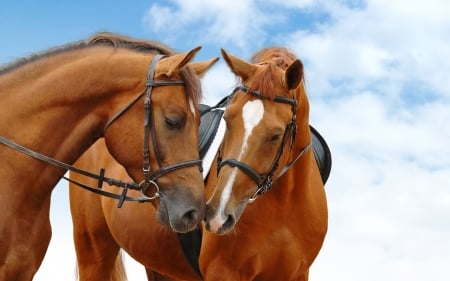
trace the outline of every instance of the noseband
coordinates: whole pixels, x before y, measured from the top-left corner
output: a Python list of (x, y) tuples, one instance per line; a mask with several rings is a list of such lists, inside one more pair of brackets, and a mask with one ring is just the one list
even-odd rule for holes
[[(217, 161), (217, 174), (224, 165), (229, 165), (232, 167), (237, 167), (256, 182), (257, 186), (256, 192), (250, 197), (249, 201), (252, 202), (260, 195), (264, 193), (272, 187), (274, 181), (282, 176), (289, 168), (293, 166), (298, 159), (310, 148), (310, 143), (304, 147), (296, 157), (284, 167), (275, 180), (273, 177), (279, 166), (279, 162), (284, 150), (284, 149), (290, 134), (290, 138), (289, 150), (291, 151), (294, 143), (297, 130), (296, 115), (297, 100), (294, 98), (288, 98), (280, 96), (275, 96), (273, 101), (276, 102), (291, 105), (292, 117), (288, 123), (284, 132), (281, 144), (271, 166), (271, 170), (267, 173), (263, 174), (258, 173), (256, 170), (244, 163), (235, 159), (222, 159), (221, 154), (219, 149)], [(235, 88), (232, 94), (233, 97), (239, 90), (261, 99), (267, 99), (259, 91), (249, 91), (248, 86), (242, 85)]]
[[(146, 90), (137, 96), (112, 117), (106, 124), (104, 128), (104, 134), (110, 125), (116, 120), (145, 94), (144, 107), (144, 136), (143, 159), (143, 170), (144, 178), (139, 184), (127, 182), (110, 178), (104, 176), (104, 169), (100, 169), (100, 174), (95, 174), (82, 170), (19, 145), (1, 136), (0, 137), (0, 142), (15, 150), (52, 165), (98, 180), (98, 184), (97, 188), (88, 186), (65, 177), (63, 178), (83, 188), (98, 194), (116, 199), (118, 199), (118, 208), (122, 206), (124, 201), (129, 201), (148, 202), (162, 196), (160, 189), (156, 181), (159, 177), (176, 170), (192, 166), (198, 166), (202, 173), (202, 161), (197, 159), (193, 160), (188, 160), (166, 166), (162, 165), (161, 153), (158, 147), (151, 103), (151, 96), (153, 87), (163, 86), (184, 85), (184, 81), (180, 80), (154, 80), (154, 74), (158, 61), (165, 55), (155, 55), (150, 64), (147, 77)], [(154, 154), (160, 169), (153, 173), (150, 168), (149, 137), (150, 133), (154, 149)], [(123, 188), (121, 195), (101, 190), (104, 181), (110, 185)], [(127, 196), (128, 189), (139, 190), (141, 197), (131, 197)], [(145, 194), (152, 185), (155, 189), (155, 194), (150, 197)]]

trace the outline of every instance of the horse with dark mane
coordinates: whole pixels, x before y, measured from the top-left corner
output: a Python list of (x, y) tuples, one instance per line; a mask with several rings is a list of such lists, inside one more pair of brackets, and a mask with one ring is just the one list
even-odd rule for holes
[[(324, 169), (319, 169), (320, 164), (312, 148), (318, 133), (309, 126), (309, 103), (305, 88), (303, 63), (285, 48), (270, 48), (259, 51), (249, 63), (222, 50), (222, 54), (230, 68), (241, 80), (224, 104), (210, 110), (224, 110), (225, 134), (210, 171), (205, 180), (207, 201), (205, 223), (199, 226), (201, 236), (193, 239), (201, 240), (201, 245), (194, 245), (193, 253), (199, 250), (198, 273), (188, 263), (181, 249), (177, 234), (157, 223), (155, 217), (149, 217), (153, 206), (127, 202), (121, 210), (115, 208), (115, 201), (109, 198), (91, 198), (83, 207), (91, 220), (78, 235), (88, 235), (91, 239), (78, 246), (82, 255), (93, 248), (96, 254), (85, 260), (85, 266), (92, 272), (110, 272), (117, 269), (116, 259), (117, 253), (121, 247), (146, 267), (148, 280), (307, 280), (309, 269), (321, 247), (327, 230), (327, 207), (324, 188), (331, 162), (326, 162)], [(122, 179), (127, 179), (123, 170), (112, 158), (102, 144), (98, 144), (78, 166), (94, 170), (101, 166), (108, 167), (110, 173)], [(79, 208), (80, 204), (75, 200), (74, 207)]]
[[(0, 213), (0, 280), (31, 280), (41, 264), (51, 237), (51, 228), (49, 219), (50, 197), (52, 190), (67, 170), (78, 172), (95, 179), (122, 188), (120, 200), (135, 200), (146, 202), (160, 197), (157, 205), (161, 222), (178, 231), (187, 231), (195, 227), (204, 216), (205, 199), (197, 145), (198, 140), (197, 131), (200, 118), (197, 112), (197, 104), (201, 97), (201, 87), (195, 71), (197, 67), (204, 69), (203, 65), (188, 66), (200, 47), (185, 53), (178, 54), (167, 52), (165, 47), (155, 42), (143, 41), (107, 33), (95, 35), (91, 38), (31, 56), (4, 67), (0, 71), (0, 162), (1, 166)], [(124, 182), (76, 169), (72, 165), (97, 139), (102, 139), (113, 158), (125, 168), (133, 182)], [(139, 191), (135, 199), (127, 195), (127, 191), (132, 189)]]

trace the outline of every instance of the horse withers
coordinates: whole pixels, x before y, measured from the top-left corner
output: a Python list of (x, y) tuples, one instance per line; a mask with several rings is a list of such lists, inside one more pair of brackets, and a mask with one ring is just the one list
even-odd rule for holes
[[(1, 165), (0, 212), (0, 280), (32, 280), (45, 254), (51, 235), (49, 216), (51, 191), (66, 171), (98, 138), (103, 138), (109, 151), (116, 161), (125, 167), (133, 182), (124, 184), (109, 178), (108, 181), (121, 187), (140, 190), (139, 197), (145, 201), (156, 189), (163, 198), (159, 207), (165, 215), (161, 215), (161, 221), (177, 230), (185, 231), (194, 228), (203, 217), (205, 199), (197, 145), (198, 137), (196, 133), (200, 120), (196, 106), (201, 97), (200, 83), (194, 72), (186, 67), (201, 47), (182, 54), (165, 53), (166, 48), (155, 42), (143, 41), (112, 34), (96, 34), (91, 38), (26, 58), (0, 69), (0, 161)], [(157, 171), (158, 180), (154, 179), (153, 171)]]

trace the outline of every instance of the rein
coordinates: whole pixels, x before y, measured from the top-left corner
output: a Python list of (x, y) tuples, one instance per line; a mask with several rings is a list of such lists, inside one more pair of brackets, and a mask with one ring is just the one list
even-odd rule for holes
[[(275, 96), (273, 101), (275, 102), (287, 104), (291, 105), (292, 117), (288, 123), (284, 132), (281, 144), (273, 162), (270, 172), (266, 174), (259, 174), (256, 170), (244, 163), (235, 159), (222, 159), (219, 148), (217, 163), (217, 174), (224, 165), (229, 165), (233, 167), (236, 167), (253, 179), (257, 184), (257, 191), (249, 198), (249, 202), (255, 201), (258, 196), (264, 193), (272, 187), (274, 181), (278, 179), (292, 167), (302, 155), (310, 149), (312, 143), (308, 143), (299, 153), (294, 159), (285, 166), (275, 179), (274, 175), (279, 166), (279, 161), (282, 155), (288, 139), (289, 134), (291, 139), (289, 146), (289, 150), (291, 151), (294, 143), (297, 130), (296, 117), (296, 112), (297, 100), (294, 98), (288, 98), (280, 96)], [(248, 87), (244, 85), (241, 85), (236, 87), (231, 95), (232, 96), (239, 91), (241, 91), (261, 99), (266, 99), (259, 91), (249, 91)]]
[[(84, 170), (79, 169), (73, 166), (60, 161), (49, 157), (29, 149), (7, 139), (1, 136), (0, 137), (0, 142), (13, 149), (24, 154), (47, 163), (57, 167), (72, 171), (94, 179), (98, 180), (98, 188), (94, 188), (86, 186), (84, 186), (88, 189), (94, 189), (90, 191), (114, 198), (119, 199), (120, 196), (114, 193), (110, 193), (99, 189), (105, 181), (107, 183), (111, 186), (115, 186), (120, 187), (126, 189), (131, 188), (129, 189), (140, 190), (140, 185), (135, 183), (127, 182), (110, 178), (104, 176), (104, 169), (101, 169), (99, 174), (94, 174)], [(130, 201), (147, 202), (149, 199), (141, 198), (129, 197), (125, 195), (125, 200)], [(64, 177), (63, 178), (71, 182), (75, 182), (65, 177)]]
[[(193, 166), (198, 166), (202, 170), (202, 160), (189, 160), (163, 167), (161, 163), (160, 155), (156, 140), (156, 135), (151, 107), (151, 95), (153, 87), (161, 86), (182, 85), (185, 83), (180, 80), (154, 80), (154, 74), (157, 62), (165, 55), (155, 55), (151, 61), (147, 77), (146, 90), (133, 99), (111, 118), (105, 125), (104, 134), (109, 126), (125, 112), (145, 94), (144, 109), (144, 139), (143, 166), (144, 180), (138, 184), (133, 182), (126, 182), (103, 176), (106, 171), (102, 168), (98, 174), (91, 173), (55, 159), (49, 157), (22, 146), (12, 141), (0, 136), (0, 143), (1, 143), (17, 151), (34, 158), (57, 167), (77, 173), (98, 180), (97, 188), (91, 187), (70, 179), (64, 176), (64, 179), (81, 187), (95, 193), (118, 200), (118, 209), (122, 206), (125, 201), (134, 201), (142, 203), (151, 201), (162, 196), (161, 192), (156, 180), (163, 175), (178, 169)], [(155, 155), (159, 165), (159, 169), (153, 175), (150, 168), (149, 135), (151, 134)], [(101, 190), (104, 181), (111, 186), (123, 188), (121, 195)], [(127, 196), (128, 189), (140, 190), (140, 197), (131, 197)], [(151, 185), (156, 190), (154, 195), (150, 197), (145, 194)]]

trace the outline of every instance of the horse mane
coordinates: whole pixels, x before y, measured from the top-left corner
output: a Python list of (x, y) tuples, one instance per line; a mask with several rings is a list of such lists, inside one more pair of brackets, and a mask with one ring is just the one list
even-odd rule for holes
[[(0, 75), (5, 74), (25, 65), (47, 57), (75, 50), (97, 46), (104, 46), (114, 48), (126, 48), (138, 52), (160, 54), (169, 56), (176, 54), (176, 52), (163, 44), (149, 40), (139, 40), (129, 37), (117, 34), (106, 32), (99, 32), (86, 39), (63, 45), (59, 47), (51, 48), (42, 52), (33, 54), (27, 57), (21, 58), (12, 63), (0, 68)], [(185, 82), (186, 92), (196, 105), (199, 103), (202, 97), (200, 82), (194, 71), (185, 67), (179, 71), (180, 78)]]
[(255, 53), (251, 58), (250, 62), (254, 64), (266, 65), (266, 68), (261, 72), (255, 75), (254, 82), (248, 85), (249, 91), (257, 91), (266, 98), (273, 100), (275, 96), (275, 91), (273, 81), (271, 76), (277, 66), (285, 70), (286, 70), (290, 64), (294, 62), (298, 58), (287, 49), (282, 47), (270, 47), (268, 48), (264, 48)]
[(155, 41), (147, 40), (144, 41), (125, 36), (107, 32), (102, 32), (93, 35), (85, 41), (85, 45), (97, 45), (110, 46), (116, 48), (126, 48), (145, 53), (148, 52), (166, 55), (173, 55), (177, 53), (168, 47)]
[[(85, 42), (89, 45), (100, 45), (111, 46), (115, 48), (120, 48), (122, 47), (134, 50), (140, 52), (148, 52), (166, 55), (168, 56), (176, 54), (176, 52), (163, 44), (149, 40), (138, 40), (121, 35), (106, 32), (102, 32), (94, 35)], [(193, 101), (196, 104), (200, 103), (202, 96), (200, 81), (194, 72), (188, 68), (184, 67), (179, 73), (180, 77), (185, 83), (186, 91), (188, 95)]]

